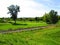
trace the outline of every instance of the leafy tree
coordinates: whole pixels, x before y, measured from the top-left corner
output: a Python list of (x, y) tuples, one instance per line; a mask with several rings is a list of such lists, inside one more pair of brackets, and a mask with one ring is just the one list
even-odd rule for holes
[(19, 8), (20, 10), (20, 7), (16, 5), (17, 6), (13, 5), (12, 5), (8, 7), (9, 13), (8, 11), (8, 15), (10, 12), (11, 16), (11, 17), (15, 22), (14, 24), (16, 24), (16, 22), (18, 12), (20, 12)]
[(40, 20), (39, 17), (35, 17), (35, 21), (39, 21)]
[(49, 12), (49, 13), (44, 15), (44, 19), (47, 23), (52, 24), (54, 24), (58, 22), (58, 16), (56, 11), (52, 10)]
[(43, 17), (43, 21), (47, 22), (45, 23), (50, 23), (49, 20), (49, 14), (45, 13)]
[(49, 12), (50, 20), (50, 22), (54, 24), (58, 22), (58, 16), (56, 11), (52, 10)]
[(60, 19), (60, 14), (58, 17), (59, 21)]
[(35, 17), (35, 21), (42, 21), (42, 17)]

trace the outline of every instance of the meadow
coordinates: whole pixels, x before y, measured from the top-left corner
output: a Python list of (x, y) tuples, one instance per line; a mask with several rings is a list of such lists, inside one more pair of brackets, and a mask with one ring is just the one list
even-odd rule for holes
[[(23, 28), (35, 27), (40, 26), (45, 26), (49, 25), (42, 21), (37, 22), (35, 21), (17, 21), (17, 23), (18, 24), (14, 25), (10, 23), (0, 23), (0, 30), (11, 30)], [(14, 22), (12, 21), (11, 21), (12, 23)]]
[[(0, 45), (60, 45), (60, 22), (57, 24), (53, 25), (46, 28), (41, 29), (37, 30), (31, 30), (29, 31), (30, 30), (26, 31), (18, 32), (14, 33), (0, 34)], [(39, 22), (38, 24), (40, 24)], [(34, 23), (33, 22), (33, 24), (34, 24)], [(42, 24), (41, 23), (41, 25), (42, 25)], [(43, 26), (44, 26), (44, 25), (43, 24)]]

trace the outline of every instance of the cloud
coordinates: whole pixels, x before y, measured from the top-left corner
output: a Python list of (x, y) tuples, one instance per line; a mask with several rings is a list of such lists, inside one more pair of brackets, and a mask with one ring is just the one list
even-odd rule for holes
[[(21, 6), (21, 11), (19, 15), (22, 17), (24, 16), (24, 17), (36, 17), (37, 16), (38, 17), (38, 16), (40, 17), (40, 16), (43, 16), (44, 13), (45, 13), (45, 11), (47, 11), (45, 8), (44, 5), (40, 4), (40, 3), (37, 3), (33, 1), (26, 1), (26, 2), (24, 2), (24, 4), (23, 4), (24, 6)], [(25, 5), (24, 4), (25, 4)], [(19, 16), (18, 16), (19, 17)]]
[(0, 17), (10, 17), (10, 15), (8, 13), (7, 15), (8, 9), (6, 8), (12, 4), (21, 6), (20, 7), (20, 14), (19, 12), (18, 17), (35, 17), (38, 16), (36, 17), (40, 16), (38, 17), (43, 16), (44, 13), (48, 11), (47, 8), (47, 7), (40, 3), (38, 3), (33, 0), (11, 0), (13, 1), (9, 0), (0, 0), (1, 4), (0, 2)]

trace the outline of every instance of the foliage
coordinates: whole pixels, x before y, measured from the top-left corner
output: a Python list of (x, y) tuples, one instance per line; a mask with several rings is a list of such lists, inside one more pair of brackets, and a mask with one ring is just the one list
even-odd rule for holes
[(7, 18), (2, 17), (4, 18), (0, 18), (0, 23), (6, 23), (9, 22), (5, 19)]
[(35, 17), (35, 21), (42, 21), (42, 17)]
[(60, 19), (60, 14), (58, 17), (59, 21)]
[(9, 13), (8, 11), (8, 15), (10, 12), (11, 15), (11, 17), (15, 22), (16, 25), (17, 13), (20, 12), (19, 7), (20, 6), (15, 5), (17, 6), (13, 5), (12, 5), (8, 7)]
[(42, 17), (44, 17), (43, 20), (47, 23), (52, 24), (56, 24), (58, 21), (58, 16), (56, 11), (52, 10), (47, 14), (45, 13), (46, 14)]

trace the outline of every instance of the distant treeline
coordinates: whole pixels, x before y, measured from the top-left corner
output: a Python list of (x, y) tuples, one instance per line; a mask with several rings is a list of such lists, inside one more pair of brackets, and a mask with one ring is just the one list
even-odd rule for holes
[[(44, 18), (44, 16), (42, 17), (38, 17), (32, 18), (34, 17), (28, 18), (17, 18), (17, 21), (44, 21), (43, 17)], [(2, 20), (10, 21), (14, 21), (10, 18), (6, 18), (2, 17), (4, 18), (0, 18), (0, 22)], [(58, 18), (60, 21), (60, 16), (58, 14)]]
[[(33, 17), (29, 18), (17, 18), (17, 21), (39, 21), (43, 20), (42, 17), (38, 17), (32, 18)], [(10, 18), (6, 18), (2, 17), (4, 18), (0, 18), (0, 22), (2, 20), (10, 21), (14, 21)]]

